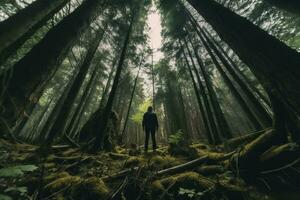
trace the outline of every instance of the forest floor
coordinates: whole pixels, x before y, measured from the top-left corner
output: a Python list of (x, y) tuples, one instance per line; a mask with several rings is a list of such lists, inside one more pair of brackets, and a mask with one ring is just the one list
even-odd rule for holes
[[(87, 199), (102, 199), (131, 200), (138, 199), (142, 200), (177, 199), (212, 199), (237, 200), (241, 199), (252, 200), (287, 200), (300, 199), (299, 187), (286, 181), (292, 175), (290, 171), (284, 170), (284, 176), (281, 170), (274, 173), (258, 173), (244, 176), (242, 171), (228, 170), (228, 160), (236, 151), (232, 153), (225, 153), (224, 147), (214, 148), (201, 143), (193, 144), (185, 148), (177, 147), (162, 146), (155, 152), (143, 153), (141, 149), (134, 147), (128, 148), (116, 147), (114, 152), (103, 152), (93, 155), (84, 153), (77, 148), (73, 148), (67, 145), (53, 146), (52, 151), (45, 157), (39, 157), (37, 152), (38, 146), (12, 143), (5, 140), (0, 140), (0, 199), (72, 199), (76, 200)], [(299, 182), (300, 172), (294, 164), (293, 171)]]

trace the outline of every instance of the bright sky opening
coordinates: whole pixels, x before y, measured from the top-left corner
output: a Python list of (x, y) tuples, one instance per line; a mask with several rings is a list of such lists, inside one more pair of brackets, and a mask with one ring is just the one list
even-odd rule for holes
[(151, 48), (153, 48), (154, 52), (153, 58), (154, 62), (155, 63), (159, 61), (163, 56), (163, 54), (160, 50), (162, 44), (161, 29), (162, 31), (161, 23), (161, 19), (158, 11), (155, 7), (154, 4), (151, 9), (150, 13), (148, 17), (147, 24), (148, 24), (150, 28), (149, 35), (149, 43)]

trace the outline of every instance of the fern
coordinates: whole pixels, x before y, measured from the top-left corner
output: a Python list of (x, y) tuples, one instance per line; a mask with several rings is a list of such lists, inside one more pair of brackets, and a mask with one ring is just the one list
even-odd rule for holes
[(170, 144), (172, 144), (177, 145), (182, 143), (183, 141), (184, 143), (184, 135), (182, 131), (180, 130), (178, 130), (178, 131), (170, 136), (169, 136), (168, 140)]

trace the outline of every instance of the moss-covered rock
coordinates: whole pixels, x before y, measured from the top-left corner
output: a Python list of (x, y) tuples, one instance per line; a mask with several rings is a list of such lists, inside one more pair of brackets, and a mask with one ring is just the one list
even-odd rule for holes
[(68, 175), (57, 179), (53, 181), (45, 186), (45, 190), (49, 192), (50, 193), (56, 192), (65, 188), (66, 188), (77, 185), (78, 184), (81, 182), (81, 178), (78, 176), (72, 176)]
[(150, 163), (156, 167), (161, 168), (166, 168), (180, 164), (179, 160), (178, 160), (175, 158), (171, 156), (164, 156), (156, 155), (152, 157), (150, 162), (152, 162)]
[(101, 179), (94, 177), (92, 178), (90, 178), (83, 181), (79, 184), (72, 188), (72, 195), (71, 195), (74, 200), (84, 200), (107, 199), (109, 194), (109, 189)]
[(124, 167), (128, 168), (137, 166), (143, 163), (144, 162), (146, 161), (143, 159), (144, 158), (134, 156), (130, 156), (132, 157), (129, 157), (128, 161), (127, 159), (124, 165)]

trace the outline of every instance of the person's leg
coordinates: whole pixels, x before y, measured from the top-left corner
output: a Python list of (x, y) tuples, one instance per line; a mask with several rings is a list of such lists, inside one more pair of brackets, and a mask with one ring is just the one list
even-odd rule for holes
[(151, 134), (152, 142), (153, 150), (155, 151), (157, 147), (156, 144), (155, 131), (156, 130), (151, 130)]
[(145, 131), (146, 136), (145, 134), (145, 144), (144, 149), (145, 147), (145, 152), (147, 152), (148, 148), (148, 144), (150, 131), (151, 130), (147, 129)]

